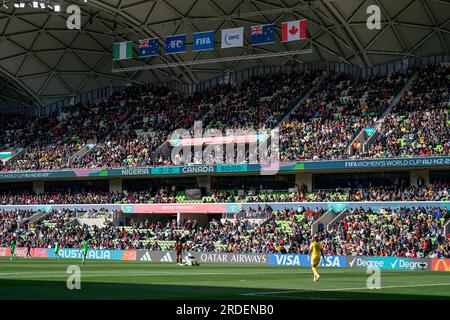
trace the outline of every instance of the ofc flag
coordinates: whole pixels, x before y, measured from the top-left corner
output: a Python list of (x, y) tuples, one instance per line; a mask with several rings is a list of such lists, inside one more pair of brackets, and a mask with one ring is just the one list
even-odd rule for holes
[(251, 41), (252, 45), (263, 44), (273, 43), (275, 34), (274, 31), (274, 24), (265, 24), (267, 25), (262, 25), (252, 26), (251, 31)]
[(192, 51), (200, 51), (213, 50), (214, 48), (214, 31), (208, 31), (204, 32), (198, 32), (194, 33), (193, 38), (193, 46)]
[(147, 57), (154, 56), (159, 54), (159, 39), (157, 38), (153, 38), (151, 39), (147, 39), (139, 40), (139, 46), (138, 57), (141, 58)]
[(304, 18), (303, 20), (299, 20), (287, 22), (283, 22), (282, 25), (282, 42), (294, 41), (304, 39), (306, 39), (306, 21)]
[(244, 29), (245, 28), (241, 27), (240, 28), (224, 29), (222, 29), (222, 35), (221, 48), (243, 47)]
[(127, 41), (129, 42), (125, 42), (115, 43), (113, 45), (113, 61), (130, 59), (133, 57), (133, 42), (131, 41)]
[(172, 54), (182, 53), (186, 52), (186, 34), (182, 34), (184, 35), (179, 35), (167, 36), (166, 39), (166, 53), (167, 55)]

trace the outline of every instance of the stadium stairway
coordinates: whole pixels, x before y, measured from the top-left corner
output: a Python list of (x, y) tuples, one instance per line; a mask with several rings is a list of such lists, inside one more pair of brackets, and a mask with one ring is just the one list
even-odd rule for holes
[(336, 215), (334, 219), (327, 224), (326, 229), (328, 231), (335, 226), (340, 223), (341, 220), (347, 215), (348, 211), (349, 210), (344, 210)]
[(337, 213), (334, 210), (330, 209), (321, 216), (312, 224), (311, 229), (311, 233), (314, 234), (319, 231), (319, 226), (322, 225), (323, 225), (323, 230), (325, 230), (329, 224), (337, 217)]
[(443, 228), (444, 235), (446, 235), (450, 234), (450, 218), (445, 224)]
[(16, 162), (16, 161), (21, 159), (25, 153), (27, 148), (16, 148), (17, 152), (5, 161), (4, 160), (4, 164)]
[[(362, 134), (362, 136), (364, 139), (362, 143), (362, 151), (367, 152), (373, 143), (379, 135), (379, 131), (381, 124), (386, 116), (390, 114), (394, 106), (397, 105), (400, 100), (403, 96), (406, 91), (409, 90), (416, 79), (418, 75), (417, 70), (407, 81), (404, 86), (397, 94), (392, 100), (387, 108), (383, 114), (374, 126), (375, 130), (371, 136), (367, 138), (364, 133), (364, 128), (358, 136)], [(348, 147), (351, 148), (351, 147), (353, 143)]]
[(88, 141), (86, 145), (81, 149), (73, 155), (68, 159), (68, 163), (72, 163), (83, 158), (95, 148), (96, 144), (94, 141)]
[(407, 89), (408, 90), (409, 90), (416, 79), (418, 75), (418, 74), (417, 70), (416, 72), (411, 75), (411, 76), (407, 81), (404, 86), (398, 93), (391, 102), (388, 107), (385, 111), (383, 115), (383, 119), (386, 115), (390, 114), (393, 108), (400, 100), (403, 96)]
[[(302, 96), (296, 97), (296, 101), (293, 101), (293, 106), (285, 115), (276, 125), (275, 127), (280, 127), (283, 122), (287, 121), (292, 114), (297, 111), (300, 106), (305, 100), (309, 98), (310, 94), (316, 89), (317, 89), (325, 78), (325, 74), (322, 74), (322, 76), (318, 77), (313, 83), (306, 93)], [(266, 139), (259, 144), (257, 151), (258, 155), (259, 153), (260, 155), (259, 150), (269, 138), (268, 136)], [(246, 158), (248, 161), (249, 157), (249, 152), (247, 149), (246, 154)]]
[(28, 221), (30, 224), (33, 223), (38, 222), (45, 218), (49, 213), (48, 212), (38, 211), (29, 218)]
[(81, 224), (79, 223), (77, 218), (73, 218), (71, 219), (63, 225), (66, 227), (75, 226)]
[(5, 165), (9, 162), (12, 162), (16, 160), (17, 159), (21, 158), (24, 152), (24, 148), (16, 147), (18, 148), (10, 148), (7, 150), (6, 151), (4, 150), (1, 152), (7, 151), (11, 153), (11, 157), (10, 155), (9, 157), (0, 159), (1, 162), (2, 160), (4, 165)]
[(301, 104), (307, 99), (308, 99), (312, 92), (319, 87), (322, 82), (325, 78), (325, 74), (322, 74), (312, 85), (306, 93), (301, 97), (300, 96), (298, 100), (295, 104), (290, 110), (277, 124), (277, 126), (280, 126), (280, 124), (287, 121), (293, 113), (297, 111)]

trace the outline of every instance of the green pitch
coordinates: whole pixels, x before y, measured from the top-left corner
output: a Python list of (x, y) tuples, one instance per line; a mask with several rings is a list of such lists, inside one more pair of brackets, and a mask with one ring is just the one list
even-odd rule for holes
[[(381, 271), (381, 289), (368, 290), (366, 284), (368, 275), (365, 270), (320, 268), (321, 279), (319, 283), (313, 283), (311, 270), (307, 268), (237, 265), (202, 265), (198, 267), (184, 267), (171, 264), (140, 262), (87, 261), (83, 266), (78, 260), (23, 259), (11, 260), (0, 257), (0, 299), (286, 299), (443, 299), (450, 299), (450, 273), (417, 271)], [(67, 290), (66, 283), (68, 278), (67, 267), (75, 264), (81, 267), (81, 290)]]

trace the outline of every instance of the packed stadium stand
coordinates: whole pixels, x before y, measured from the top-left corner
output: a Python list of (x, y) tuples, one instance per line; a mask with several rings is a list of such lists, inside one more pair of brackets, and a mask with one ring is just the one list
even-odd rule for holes
[(348, 157), (348, 149), (350, 144), (361, 130), (370, 127), (381, 117), (393, 98), (405, 84), (408, 75), (400, 73), (385, 77), (379, 76), (366, 79), (355, 79), (347, 75), (328, 75), (319, 86), (287, 121), (281, 124), (283, 130), (281, 141), (281, 160), (297, 160), (338, 159)]
[(308, 192), (303, 188), (296, 186), (292, 192), (286, 191), (259, 192), (254, 189), (249, 188), (247, 193), (239, 194), (238, 190), (215, 190), (197, 200), (187, 199), (184, 191), (169, 190), (169, 188), (159, 188), (153, 192), (150, 190), (119, 192), (84, 191), (78, 192), (57, 192), (35, 193), (29, 192), (0, 194), (0, 205), (28, 205), (51, 204), (116, 204), (151, 203), (232, 203), (236, 202), (243, 203), (278, 202), (317, 202), (358, 201), (450, 201), (450, 196), (448, 183), (436, 184), (428, 186), (392, 187), (375, 187), (355, 189), (345, 188), (329, 191)]
[[(24, 148), (21, 154), (8, 161), (2, 170), (6, 171), (78, 168), (105, 168), (171, 165), (170, 154), (154, 154), (156, 150), (168, 140), (170, 133), (177, 129), (190, 129), (196, 120), (203, 119), (205, 127), (223, 130), (230, 129), (261, 129), (281, 127), (280, 161), (336, 159), (350, 158), (349, 149), (356, 136), (363, 130), (374, 126), (380, 120), (379, 129), (374, 132), (375, 139), (367, 146), (367, 152), (358, 152), (355, 157), (403, 157), (441, 155), (449, 155), (449, 103), (450, 71), (448, 67), (435, 65), (392, 75), (357, 79), (345, 74), (328, 73), (304, 101), (294, 107), (295, 103), (317, 82), (318, 72), (279, 74), (263, 77), (254, 77), (237, 86), (219, 85), (205, 92), (185, 95), (149, 86), (128, 88), (116, 93), (106, 101), (93, 105), (74, 105), (42, 119), (25, 118), (20, 115), (13, 115), (14, 121), (8, 123), (0, 138), (6, 148)], [(417, 77), (413, 84), (391, 111), (384, 115), (393, 99), (405, 85), (408, 78), (415, 72)], [(280, 121), (291, 111), (287, 121)]]
[(363, 156), (368, 157), (378, 157), (450, 155), (450, 124), (449, 107), (450, 67), (440, 65), (432, 65), (417, 70), (417, 77), (411, 88), (405, 92), (399, 103), (394, 106), (392, 113), (388, 115), (381, 121), (376, 138)]
[[(366, 158), (447, 156), (450, 144), (449, 117), (449, 68), (441, 65), (428, 65), (384, 76), (374, 76), (366, 79), (327, 71), (280, 73), (252, 78), (238, 85), (217, 85), (204, 93), (182, 94), (150, 85), (127, 88), (116, 92), (109, 98), (94, 104), (75, 104), (42, 118), (11, 115), (12, 121), (2, 121), (5, 128), (0, 137), (4, 150), (23, 150), (4, 165), (3, 173), (36, 170), (83, 169), (174, 165), (167, 155), (155, 153), (168, 141), (171, 132), (177, 128), (191, 129), (195, 120), (203, 119), (208, 129), (257, 129), (281, 127), (280, 161), (356, 159)], [(78, 186), (73, 190), (62, 187), (46, 191), (35, 191), (33, 183), (25, 188), (1, 188), (0, 205), (73, 205), (67, 208), (37, 214), (28, 209), (1, 210), (1, 245), (6, 247), (13, 236), (18, 238), (20, 245), (25, 245), (27, 241), (38, 247), (50, 247), (57, 241), (67, 247), (77, 247), (85, 236), (91, 237), (91, 245), (96, 248), (168, 250), (172, 248), (176, 239), (185, 239), (188, 250), (201, 251), (306, 253), (316, 220), (325, 213), (326, 209), (295, 208), (271, 211), (270, 203), (339, 202), (439, 201), (448, 203), (450, 178), (447, 174), (407, 182), (398, 176), (378, 185), (354, 185), (355, 181), (346, 184), (330, 185), (328, 189), (318, 190), (308, 183), (264, 187), (257, 182), (226, 188), (211, 188), (194, 199), (187, 196), (188, 184), (174, 180), (172, 184), (112, 191), (106, 187)], [(343, 219), (333, 226), (318, 231), (328, 254), (359, 255), (391, 255), (413, 257), (449, 256), (448, 214), (446, 207), (430, 206), (393, 209), (388, 206), (375, 211), (369, 207), (334, 212)], [(107, 209), (76, 209), (76, 205), (147, 204), (170, 204), (228, 203), (254, 204), (259, 206), (225, 215), (231, 220), (222, 220), (214, 217), (202, 222), (190, 218), (182, 224), (180, 216), (165, 223), (128, 219), (107, 220), (99, 225), (86, 225), (79, 217), (102, 219), (109, 214)], [(375, 127), (374, 139), (369, 141), (367, 152), (348, 153), (356, 137), (368, 127)], [(390, 105), (398, 93), (401, 99), (394, 105)], [(413, 77), (411, 88), (401, 92)], [(261, 209), (260, 204), (269, 204), (269, 208)]]
[[(176, 65), (156, 68), (152, 60), (114, 59), (112, 72), (108, 62), (105, 73), (92, 70), (90, 59), (76, 59), (85, 71), (60, 71), (58, 64), (48, 70), (69, 92), (64, 93), (52, 79), (35, 85), (39, 91), (26, 90), (27, 76), (15, 76), (4, 67), (3, 32), (0, 28), (0, 181), (0, 250), (16, 239), (18, 247), (52, 248), (57, 241), (63, 248), (80, 248), (83, 239), (89, 239), (92, 249), (149, 250), (173, 250), (176, 240), (182, 240), (187, 251), (208, 252), (307, 254), (312, 236), (318, 235), (327, 255), (374, 256), (392, 256), (418, 258), (450, 258), (450, 59), (448, 38), (441, 37), (425, 49), (418, 49), (409, 41), (396, 41), (399, 32), (393, 32), (382, 48), (368, 49), (378, 37), (363, 45), (356, 34), (346, 29), (346, 37), (334, 34), (333, 27), (321, 25), (314, 16), (308, 26), (309, 52), (313, 57), (302, 59), (304, 53), (282, 55), (292, 43), (283, 43), (281, 51), (262, 50), (274, 63), (268, 66), (264, 57), (241, 62), (245, 52), (235, 55), (236, 61), (217, 61), (211, 69), (184, 63), (177, 53), (161, 62)], [(193, 138), (199, 121), (203, 130), (213, 130), (223, 135), (233, 130), (229, 140)], [(327, 35), (337, 35), (337, 43), (322, 43), (321, 37), (310, 37), (317, 28)], [(70, 74), (75, 78), (78, 72), (89, 75), (77, 90), (72, 88)], [(218, 151), (230, 145), (238, 161), (230, 161)], [(207, 163), (201, 157), (213, 152), (217, 163)], [(139, 27), (130, 28), (128, 19), (117, 23), (132, 33)], [(85, 82), (100, 95), (81, 92)], [(113, 45), (109, 37), (98, 55), (111, 54), (104, 47)], [(391, 52), (385, 48), (399, 43), (402, 52)], [(441, 33), (446, 23), (426, 28)], [(270, 155), (269, 163), (262, 161), (263, 150)], [(189, 137), (172, 136), (180, 129)], [(248, 51), (258, 50), (245, 39)], [(183, 158), (187, 150), (192, 151), (193, 158)], [(244, 149), (234, 148), (240, 138)], [(47, 83), (55, 89), (46, 95)], [(257, 149), (251, 150), (251, 143), (259, 142)], [(79, 33), (92, 38), (89, 30)], [(442, 51), (435, 43), (444, 42)], [(279, 131), (279, 142), (272, 134)], [(396, 19), (390, 23), (398, 27)]]
[[(130, 226), (113, 226), (109, 223), (102, 227), (70, 224), (71, 219), (77, 215), (73, 211), (63, 210), (47, 214), (43, 220), (37, 223), (29, 223), (27, 219), (33, 214), (29, 211), (6, 211), (1, 213), (0, 244), (5, 247), (8, 243), (8, 234), (15, 234), (20, 245), (24, 246), (27, 241), (32, 242), (35, 247), (51, 247), (56, 240), (67, 248), (80, 247), (80, 240), (89, 235), (93, 247), (101, 249), (170, 249), (174, 244), (176, 239), (180, 239), (186, 243), (186, 249), (198, 252), (283, 253), (308, 253), (313, 223), (326, 212), (322, 209), (311, 210), (307, 207), (300, 207), (296, 210), (288, 209), (274, 212), (264, 225), (249, 222), (246, 218), (222, 222), (212, 219), (207, 226), (200, 226), (196, 220), (188, 220), (178, 223), (174, 220), (168, 221), (165, 225), (160, 222), (154, 223), (147, 221), (138, 223), (131, 220)], [(444, 224), (450, 217), (450, 213), (446, 208), (432, 207), (424, 207), (392, 209), (380, 208), (378, 212), (361, 209), (344, 211), (342, 220), (326, 230), (322, 230), (318, 233), (327, 254), (341, 255), (400, 256), (417, 258), (448, 256), (450, 248), (450, 237), (443, 236), (440, 232)], [(108, 212), (102, 211), (94, 215), (104, 215)]]

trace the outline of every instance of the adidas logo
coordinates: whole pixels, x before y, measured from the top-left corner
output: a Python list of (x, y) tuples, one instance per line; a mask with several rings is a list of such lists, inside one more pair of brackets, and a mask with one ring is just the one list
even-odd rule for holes
[(169, 252), (167, 252), (162, 258), (160, 261), (165, 262), (171, 262), (173, 261), (171, 257)]
[(152, 261), (151, 257), (149, 253), (150, 252), (146, 252), (141, 258), (140, 261)]

